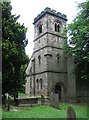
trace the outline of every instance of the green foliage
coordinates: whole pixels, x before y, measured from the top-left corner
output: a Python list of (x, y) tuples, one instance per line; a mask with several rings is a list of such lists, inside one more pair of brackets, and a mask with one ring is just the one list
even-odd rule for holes
[(66, 52), (71, 54), (75, 57), (76, 63), (76, 67), (75, 67), (77, 72), (80, 71), (79, 75), (78, 73), (77, 75), (81, 78), (79, 79), (89, 80), (89, 66), (88, 68), (89, 64), (89, 1), (85, 1), (87, 2), (80, 3), (78, 6), (78, 7), (80, 10), (78, 14), (71, 24), (69, 24), (67, 30), (68, 28), (69, 40), (70, 48), (69, 45), (65, 45), (65, 48), (64, 48)]
[(66, 25), (61, 33), (59, 33), (60, 35), (61, 36), (65, 38), (67, 38), (67, 28)]
[(20, 16), (16, 16), (11, 14), (12, 6), (11, 7), (10, 2), (2, 2), (4, 3), (0, 3), (0, 4), (2, 7), (2, 82), (3, 82), (2, 86), (2, 90), (3, 94), (7, 92), (10, 94), (14, 95), (16, 94), (23, 89), (23, 85), (25, 84), (25, 73), (26, 65), (28, 62), (28, 57), (25, 52), (25, 47), (27, 44), (26, 34), (27, 28), (26, 29), (23, 23), (21, 26), (21, 24), (17, 22), (17, 21)]

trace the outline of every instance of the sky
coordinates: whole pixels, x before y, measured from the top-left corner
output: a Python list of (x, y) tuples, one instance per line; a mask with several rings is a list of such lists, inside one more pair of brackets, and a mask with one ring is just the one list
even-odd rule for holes
[(77, 4), (84, 1), (85, 0), (11, 0), (12, 10), (12, 14), (20, 15), (20, 17), (18, 21), (19, 22), (22, 24), (24, 23), (25, 27), (29, 28), (28, 29), (27, 32), (26, 37), (28, 40), (28, 44), (25, 49), (26, 53), (29, 57), (30, 58), (33, 51), (34, 42), (33, 44), (34, 36), (34, 28), (33, 21), (35, 17), (38, 17), (36, 16), (42, 12), (40, 11), (43, 11), (46, 7), (50, 7), (52, 9), (56, 10), (57, 12), (61, 12), (63, 14), (67, 15), (67, 20), (68, 18), (67, 24), (71, 23), (75, 16), (76, 16), (78, 11), (77, 10)]

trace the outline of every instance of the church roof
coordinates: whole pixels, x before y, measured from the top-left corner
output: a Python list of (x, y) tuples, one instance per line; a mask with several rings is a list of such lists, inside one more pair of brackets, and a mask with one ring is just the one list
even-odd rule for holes
[(45, 11), (42, 11), (35, 19), (34, 17), (34, 21), (33, 25), (35, 23), (47, 13), (52, 15), (63, 19), (67, 21), (67, 16), (64, 14), (59, 13), (61, 12), (57, 12), (57, 11), (52, 9), (48, 7), (47, 7), (43, 10)]

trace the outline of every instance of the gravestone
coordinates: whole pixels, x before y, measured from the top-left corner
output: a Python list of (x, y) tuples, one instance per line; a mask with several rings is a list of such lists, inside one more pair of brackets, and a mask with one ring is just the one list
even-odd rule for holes
[(10, 111), (10, 98), (8, 93), (6, 93), (5, 96), (6, 96), (5, 105), (7, 111)]
[(58, 94), (56, 94), (52, 92), (50, 95), (50, 105), (55, 108), (58, 109), (59, 109), (59, 98)]
[(70, 105), (67, 109), (67, 120), (76, 120), (76, 115), (74, 110), (72, 106)]

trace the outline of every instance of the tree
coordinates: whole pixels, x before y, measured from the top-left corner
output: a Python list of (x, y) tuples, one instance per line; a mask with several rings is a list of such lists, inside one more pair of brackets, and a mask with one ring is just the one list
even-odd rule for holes
[(8, 92), (10, 94), (15, 96), (13, 97), (17, 97), (14, 95), (18, 94), (18, 91), (22, 90), (23, 86), (25, 83), (25, 73), (26, 65), (28, 62), (28, 57), (25, 52), (25, 46), (26, 46), (28, 42), (26, 38), (26, 34), (27, 28), (26, 29), (23, 23), (21, 26), (21, 24), (17, 22), (17, 21), (20, 16), (16, 16), (11, 14), (12, 6), (11, 7), (10, 2), (2, 2), (4, 3), (0, 3), (0, 4), (2, 7), (2, 92), (3, 94)]
[[(89, 66), (88, 68), (89, 64), (89, 1), (85, 1), (85, 2), (79, 4), (78, 6), (79, 10), (80, 10), (78, 14), (71, 24), (69, 24), (67, 30), (68, 28), (69, 38), (69, 45), (67, 44), (65, 48), (66, 52), (67, 52), (73, 55), (74, 57), (75, 55), (76, 64), (75, 69), (76, 67), (76, 75), (81, 77), (80, 78), (80, 79), (87, 80), (89, 80)], [(81, 72), (78, 72), (79, 71)]]

